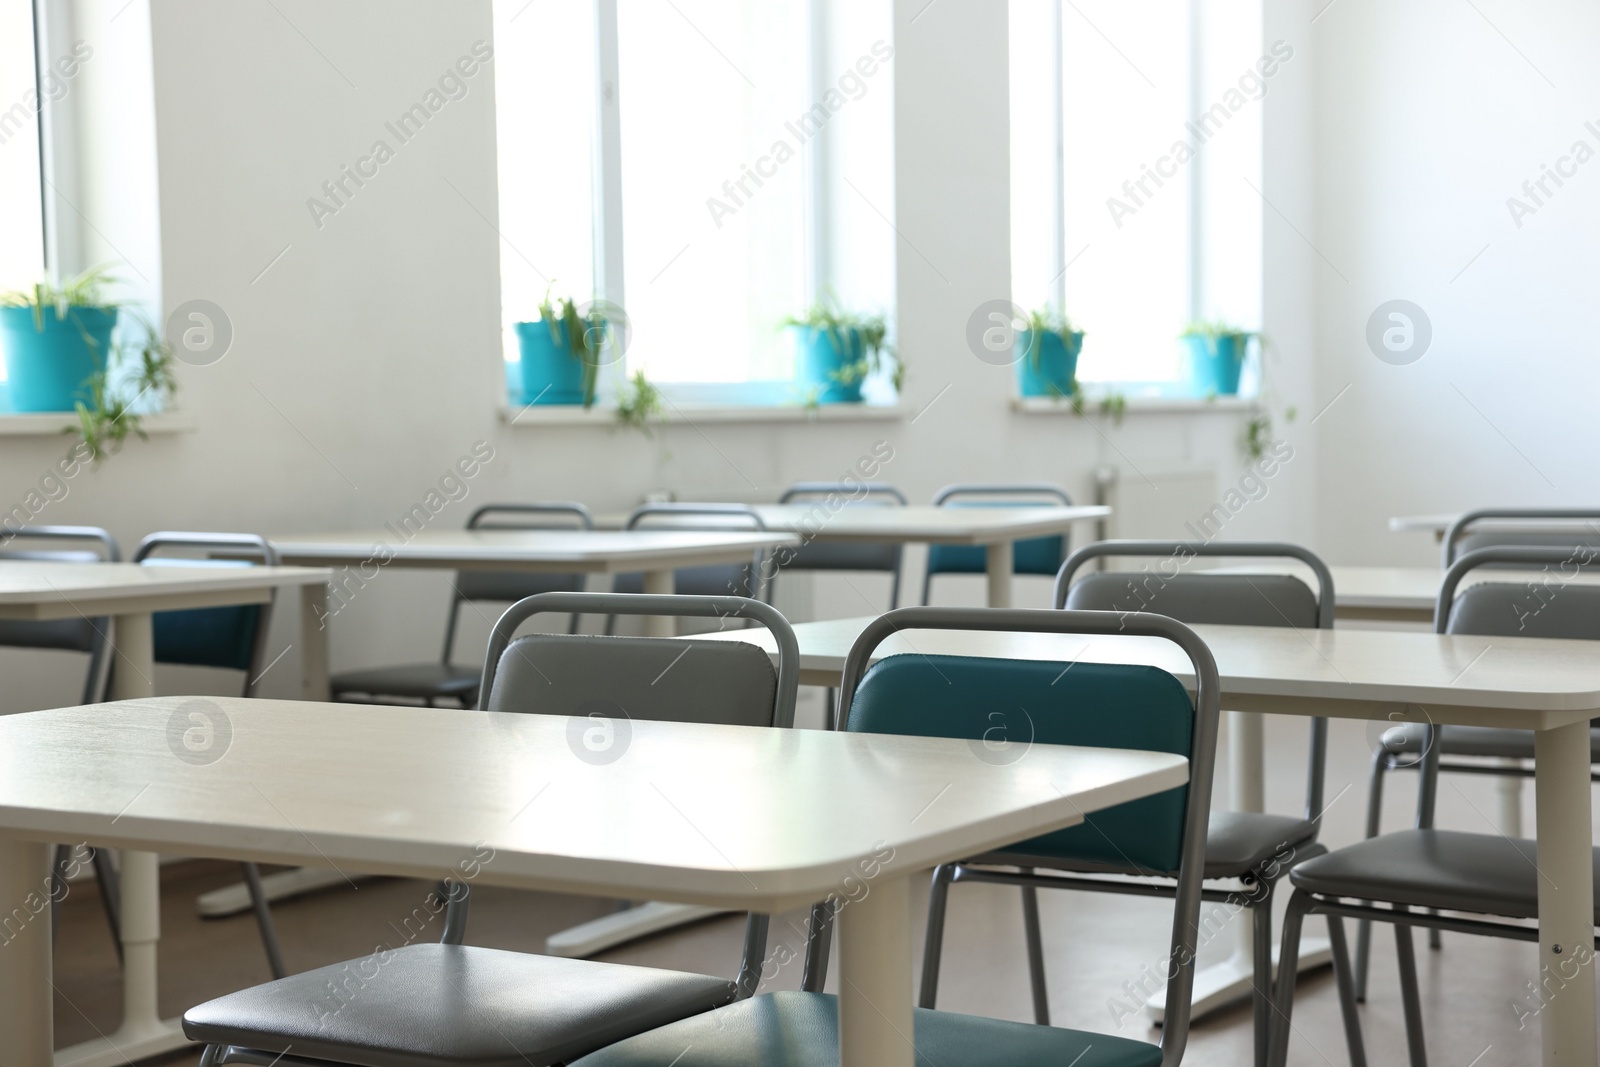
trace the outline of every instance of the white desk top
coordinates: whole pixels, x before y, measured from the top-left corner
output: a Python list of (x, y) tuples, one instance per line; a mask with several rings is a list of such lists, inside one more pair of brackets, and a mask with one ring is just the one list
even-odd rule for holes
[[(1600, 642), (1486, 637), (1353, 629), (1309, 630), (1269, 627), (1195, 626), (1218, 662), (1224, 708), (1421, 722), (1425, 716), (1404, 714), (1406, 706), (1420, 705), (1434, 722), (1544, 729), (1600, 715)], [(1174, 645), (1157, 638), (916, 631), (890, 638), (880, 648), (881, 654), (978, 655), (1066, 661), (1143, 663), (1161, 667), (1192, 685), (1188, 661)], [(846, 654), (869, 617), (797, 624), (803, 684), (837, 685)], [(736, 637), (772, 650), (766, 631), (746, 630)]]
[[(961, 740), (635, 721), (621, 758), (600, 766), (576, 758), (571, 736), (590, 721), (565, 717), (231, 698), (172, 697), (0, 716), (0, 831), (43, 841), (79, 841), (149, 850), (437, 878), (477, 859), (483, 882), (528, 888), (776, 910), (822, 898), (877, 853), (886, 871), (903, 874), (1080, 822), (1083, 813), (1176, 787), (1187, 780), (1187, 760), (1168, 754), (1038, 745), (1010, 766), (992, 767)], [(197, 766), (175, 757), (194, 710), (210, 718), (222, 757)]]
[[(795, 532), (822, 540), (874, 541), (895, 543), (922, 542), (981, 544), (1068, 532), (1075, 523), (1109, 516), (1111, 509), (1103, 506), (939, 507), (928, 505), (894, 506), (852, 505), (831, 509), (823, 499), (805, 503), (752, 505), (769, 529)], [(596, 520), (602, 526), (621, 527), (626, 515), (605, 515)], [(670, 521), (669, 515), (652, 519), (663, 524)]]
[(425, 529), (407, 538), (393, 529), (286, 535), (269, 539), (285, 561), (334, 565), (372, 560), (374, 564), (438, 568), (494, 568), (558, 572), (624, 572), (749, 560), (756, 549), (796, 543), (795, 536), (781, 532), (714, 531), (708, 532), (673, 531), (493, 530)]
[(331, 575), (324, 569), (299, 567), (220, 567), (170, 565), (146, 566), (130, 563), (74, 563), (0, 560), (0, 618), (50, 619), (221, 605), (266, 602), (276, 587), (324, 584)]

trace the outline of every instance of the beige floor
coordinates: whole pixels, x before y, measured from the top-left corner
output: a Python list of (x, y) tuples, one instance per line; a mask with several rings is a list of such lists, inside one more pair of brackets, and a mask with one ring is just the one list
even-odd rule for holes
[[(1122, 984), (1138, 979), (1142, 963), (1163, 956), (1170, 908), (1158, 901), (1054, 892), (1042, 898), (1054, 1023), (1139, 1037), (1156, 1035), (1142, 1016), (1117, 1018), (1111, 999), (1123, 997)], [(1519, 1031), (1516, 1008), (1533, 976), (1534, 949), (1526, 944), (1448, 935), (1442, 953), (1421, 952), (1421, 980), (1432, 1064), (1459, 1067), (1497, 1067), (1538, 1062), (1537, 1020)], [(251, 918), (202, 921), (195, 916), (195, 894), (236, 878), (232, 865), (195, 861), (164, 868), (160, 1003), (163, 1014), (175, 1015), (197, 1001), (267, 979)], [(1012, 1019), (1030, 1018), (1016, 892), (995, 887), (958, 887), (952, 902), (939, 1007)], [(422, 883), (384, 879), (282, 904), (275, 909), (289, 966), (298, 971), (356, 957), (403, 938), (398, 926), (427, 891)], [(109, 1031), (117, 1024), (120, 979), (92, 882), (77, 885), (63, 905), (57, 955), (56, 1035), (62, 1046)], [(475, 895), (469, 938), (472, 943), (535, 951), (549, 932), (610, 910), (606, 901), (486, 890)], [(729, 917), (611, 952), (605, 959), (730, 974), (736, 966), (741, 923)], [(1358, 837), (1365, 802), (1368, 731), (1362, 724), (1334, 723), (1325, 838), (1335, 845)], [(1301, 979), (1291, 1064), (1314, 1065), (1347, 1063), (1331, 978), (1326, 970)], [(1393, 937), (1380, 930), (1370, 1002), (1362, 1012), (1373, 1067), (1406, 1063), (1393, 968)], [(1235, 1007), (1196, 1024), (1185, 1062), (1198, 1067), (1232, 1067), (1249, 1062), (1249, 1011)], [(1300, 801), (1304, 727), (1291, 719), (1269, 724), (1269, 804), (1292, 811)], [(1491, 783), (1457, 777), (1441, 789), (1441, 825), (1487, 831), (1495, 800)], [(1388, 826), (1402, 825), (1412, 792), (1408, 776), (1400, 776), (1390, 796)], [(779, 974), (771, 988), (794, 988), (800, 979), (798, 961)], [(780, 919), (775, 936), (792, 927)]]

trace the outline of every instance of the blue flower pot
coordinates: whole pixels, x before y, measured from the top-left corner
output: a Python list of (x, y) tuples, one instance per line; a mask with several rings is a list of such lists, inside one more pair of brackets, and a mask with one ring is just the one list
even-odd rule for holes
[[(844, 367), (855, 365), (865, 356), (861, 332), (854, 328), (843, 328), (836, 331), (818, 327), (790, 326), (790, 332), (794, 339), (796, 359), (796, 376), (801, 386), (816, 390), (817, 400), (822, 403), (852, 403), (862, 401), (862, 380), (860, 376), (848, 383), (839, 381), (837, 375)], [(843, 352), (835, 341), (843, 341)]]
[(1081, 331), (1070, 332), (1065, 340), (1059, 333), (1048, 331), (1036, 334), (1031, 329), (1017, 332), (1014, 344), (1019, 391), (1023, 397), (1062, 397), (1072, 395), (1075, 389), (1076, 367), (1084, 336)]
[(519, 345), (523, 403), (542, 405), (563, 405), (582, 404), (584, 400), (583, 380), (584, 364), (573, 352), (567, 341), (565, 325), (559, 322), (555, 323), (553, 337), (550, 325), (542, 321), (514, 323)]
[(77, 401), (90, 402), (89, 379), (105, 366), (118, 313), (116, 308), (69, 307), (63, 319), (52, 306), (42, 311), (42, 329), (38, 328), (32, 307), (4, 307), (0, 309), (0, 348), (4, 349), (10, 407), (13, 412), (48, 412), (73, 411)]
[(1238, 394), (1241, 369), (1247, 352), (1249, 337), (1245, 335), (1231, 334), (1212, 337), (1206, 336), (1191, 336), (1183, 338), (1188, 350), (1190, 383), (1199, 395), (1233, 396)]

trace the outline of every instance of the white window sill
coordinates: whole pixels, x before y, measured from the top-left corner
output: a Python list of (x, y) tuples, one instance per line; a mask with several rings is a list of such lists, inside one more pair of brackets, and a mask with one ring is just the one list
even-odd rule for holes
[[(756, 424), (855, 421), (894, 421), (904, 417), (905, 411), (900, 404), (823, 404), (811, 409), (801, 405), (732, 405), (678, 404), (669, 402), (665, 405), (661, 421), (668, 424), (727, 423)], [(586, 410), (579, 405), (507, 405), (501, 409), (502, 422), (518, 427), (587, 426), (620, 428), (613, 406), (597, 404)]]
[[(1248, 413), (1259, 409), (1258, 398), (1250, 396), (1219, 396), (1211, 398), (1173, 397), (1131, 397), (1126, 400), (1126, 414)], [(1014, 397), (1011, 401), (1012, 410), (1021, 414), (1044, 415), (1076, 414), (1069, 400), (1047, 397)], [(1084, 400), (1085, 414), (1099, 414), (1100, 397), (1091, 394)]]
[[(0, 412), (0, 436), (25, 436), (42, 437), (57, 436), (76, 429), (78, 425), (77, 416), (71, 413), (20, 413)], [(196, 429), (193, 419), (181, 411), (142, 416), (141, 428), (145, 433), (156, 434), (190, 432)]]

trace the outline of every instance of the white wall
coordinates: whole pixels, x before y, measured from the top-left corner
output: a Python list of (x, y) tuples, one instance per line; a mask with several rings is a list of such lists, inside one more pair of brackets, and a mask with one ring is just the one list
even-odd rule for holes
[[(1593, 6), (1570, 0), (1537, 5), (1341, 0), (1317, 20), (1317, 214), (1310, 236), (1324, 257), (1316, 260), (1318, 394), (1324, 404), (1350, 386), (1319, 423), (1318, 512), (1326, 546), (1344, 561), (1433, 563), (1437, 557), (1431, 537), (1388, 533), (1387, 516), (1499, 504), (1580, 505), (1600, 500), (1600, 480), (1590, 453), (1596, 441), (1594, 402), (1600, 369), (1593, 357), (1600, 275), (1593, 253), (1600, 231), (1600, 161), (1590, 160), (1518, 228), (1506, 203), (1511, 196), (1530, 201), (1520, 187), (1583, 141), (1600, 151), (1600, 138), (1584, 124), (1600, 116), (1593, 104), (1600, 78), (1592, 59), (1600, 29)], [(1367, 318), (1379, 304), (1398, 297), (1420, 304), (1433, 324), (1432, 346), (1418, 362), (1397, 367), (1378, 361), (1364, 340)]]
[[(422, 97), (445, 69), (491, 33), (488, 0), (280, 0), (274, 5), (151, 0), (159, 164), (161, 285), (167, 309), (197, 297), (218, 303), (233, 321), (234, 348), (217, 364), (183, 368), (181, 402), (197, 430), (134, 443), (99, 470), (80, 475), (38, 521), (104, 523), (129, 545), (154, 528), (238, 528), (272, 532), (376, 525), (410, 508), (477, 439), (492, 443), (497, 456), (437, 523), (459, 525), (476, 504), (494, 499), (577, 498), (600, 510), (627, 507), (659, 487), (688, 496), (770, 500), (791, 480), (842, 476), (880, 438), (896, 450), (881, 476), (922, 501), (947, 481), (1056, 480), (1087, 499), (1094, 466), (1105, 462), (1152, 471), (1213, 462), (1223, 488), (1239, 477), (1241, 417), (1222, 413), (1130, 416), (1121, 428), (1011, 413), (1009, 370), (980, 363), (963, 339), (972, 310), (1009, 292), (1006, 35), (1002, 5), (992, 0), (895, 1), (897, 279), (901, 348), (910, 364), (904, 420), (879, 423), (667, 426), (656, 445), (628, 432), (589, 428), (509, 428), (501, 420), (493, 110), (488, 73), (475, 75), (466, 98), (449, 103), (332, 217), (317, 227), (305, 202), (386, 134), (383, 125)], [(334, 667), (435, 655), (447, 590), (444, 577), (386, 571), (332, 623)], [(1309, 530), (1308, 466), (1296, 460), (1229, 527), (1224, 537), (1282, 536)], [(1308, 305), (1296, 279), (1304, 256), (1268, 225), (1267, 329), (1288, 338)], [(18, 499), (64, 448), (61, 440), (1, 438), (0, 498)], [(1, 698), (8, 709), (67, 702), (74, 691), (66, 673), (47, 681), (0, 656), (0, 668), (20, 683)], [(837, 580), (819, 591), (817, 611), (852, 615), (881, 607), (884, 587), (858, 582), (871, 603)], [(298, 665), (292, 652), (263, 683), (267, 695), (290, 692)], [(1297, 163), (1264, 179), (1292, 203), (1304, 169)], [(1269, 93), (1268, 123), (1281, 96), (1294, 125), (1292, 82), (1307, 63)], [(1300, 367), (1310, 346), (1285, 343), (1283, 362)], [(1291, 400), (1302, 387), (1303, 368), (1285, 378)], [(1031, 584), (1023, 602), (1043, 604), (1044, 583)], [(273, 650), (294, 639), (292, 626), (279, 624)]]

